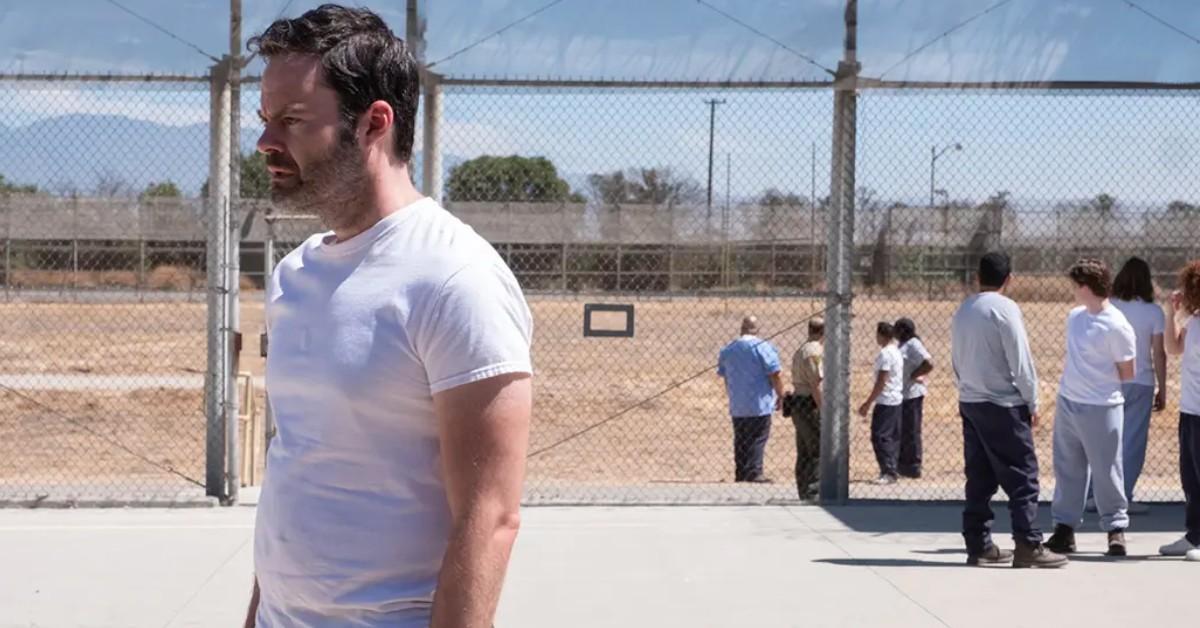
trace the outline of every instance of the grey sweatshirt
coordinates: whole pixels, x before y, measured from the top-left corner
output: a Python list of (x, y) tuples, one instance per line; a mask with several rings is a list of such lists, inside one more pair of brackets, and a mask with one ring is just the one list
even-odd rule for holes
[(955, 313), (952, 323), (952, 364), (958, 384), (960, 402), (970, 403), (987, 402), (1006, 407), (1027, 405), (1031, 414), (1037, 410), (1038, 388), (1037, 376), (1020, 308), (1014, 301), (996, 292), (982, 292), (966, 299)]

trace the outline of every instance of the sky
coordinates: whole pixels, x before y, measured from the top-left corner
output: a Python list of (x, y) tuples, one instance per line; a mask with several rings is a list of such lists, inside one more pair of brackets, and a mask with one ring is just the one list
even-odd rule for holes
[[(939, 158), (937, 186), (953, 197), (979, 200), (1002, 188), (1029, 199), (1067, 199), (1108, 192), (1131, 202), (1160, 202), (1175, 198), (1200, 199), (1200, 105), (1195, 93), (1114, 95), (897, 93), (865, 92), (860, 101), (859, 183), (889, 198), (915, 203), (929, 194), (929, 148), (959, 142), (964, 148)], [(425, 0), (427, 60), (450, 76), (727, 80), (824, 80), (829, 76), (798, 54), (832, 68), (841, 54), (842, 0), (559, 0)], [(511, 153), (550, 156), (571, 183), (580, 184), (589, 173), (628, 167), (670, 166), (704, 184), (707, 174), (708, 108), (702, 101), (713, 96), (727, 101), (717, 109), (715, 188), (743, 197), (770, 186), (822, 197), (828, 187), (830, 92), (822, 91), (449, 89), (445, 98), (444, 152), (455, 157)], [(995, 0), (863, 0), (860, 4), (859, 54), (864, 75), (907, 80), (1089, 80), (1200, 81), (1200, 44), (1137, 12), (1122, 0), (1011, 0), (903, 61), (922, 45), (995, 4)], [(211, 61), (198, 51), (152, 28), (105, 0), (54, 0), (0, 0), (0, 72), (203, 73)], [(112, 115), (178, 128), (207, 122), (207, 94), (194, 88), (0, 84), (0, 127), (19, 128), (67, 114)], [(207, 53), (218, 55), (228, 48), (226, 0), (119, 0)], [(1138, 0), (1138, 4), (1184, 30), (1200, 31), (1200, 3), (1189, 0)], [(260, 30), (283, 11), (289, 0), (244, 0), (244, 35)], [(403, 0), (361, 2), (381, 13), (399, 34), (405, 33)], [(243, 113), (247, 136), (255, 134), (252, 90)], [(292, 0), (285, 13), (295, 15), (319, 2)], [(545, 10), (491, 38), (485, 36), (548, 5)]]

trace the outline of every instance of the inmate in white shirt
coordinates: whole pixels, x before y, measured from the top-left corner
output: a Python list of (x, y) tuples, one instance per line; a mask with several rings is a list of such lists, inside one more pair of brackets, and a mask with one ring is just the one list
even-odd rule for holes
[(1184, 351), (1181, 357), (1181, 393), (1180, 406), (1181, 412), (1195, 416), (1200, 416), (1200, 315), (1194, 315), (1189, 317), (1185, 323), (1186, 335), (1184, 339)]
[(890, 406), (900, 406), (903, 401), (903, 377), (904, 361), (898, 346), (894, 342), (881, 349), (875, 361), (874, 369), (877, 378), (879, 372), (884, 371), (889, 373), (883, 390), (876, 401), (877, 405)]
[(1066, 361), (1060, 383), (1060, 394), (1070, 400), (1082, 404), (1109, 406), (1122, 404), (1124, 399), (1116, 364), (1134, 359), (1136, 355), (1136, 341), (1133, 329), (1120, 311), (1109, 303), (1097, 314), (1093, 315), (1083, 306), (1075, 307), (1067, 317), (1067, 334)]
[(1134, 331), (1136, 340), (1135, 378), (1129, 382), (1147, 386), (1154, 387), (1156, 383), (1152, 357), (1152, 336), (1165, 334), (1165, 314), (1160, 306), (1139, 300), (1127, 301), (1112, 298), (1111, 304), (1123, 313)]
[(255, 569), (261, 593), (257, 624), (265, 628), (358, 626), (363, 627), (427, 627), (437, 577), (450, 531), (451, 519), (443, 484), (433, 393), (503, 374), (530, 373), (531, 316), (516, 279), (494, 249), (481, 236), (428, 198), (395, 212), (355, 238), (335, 243), (330, 233), (313, 236), (280, 263), (268, 284), (266, 316), (271, 340), (265, 381), (279, 430), (270, 447), (255, 532)]

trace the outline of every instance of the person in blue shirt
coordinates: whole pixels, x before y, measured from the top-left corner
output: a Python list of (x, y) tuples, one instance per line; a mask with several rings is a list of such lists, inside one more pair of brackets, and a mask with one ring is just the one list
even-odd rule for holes
[(758, 337), (758, 320), (753, 316), (748, 316), (741, 322), (741, 336), (722, 349), (719, 356), (717, 374), (725, 380), (734, 434), (735, 482), (767, 483), (771, 481), (763, 475), (763, 458), (770, 431), (772, 413), (781, 409), (783, 390), (780, 361), (777, 349), (768, 342)]

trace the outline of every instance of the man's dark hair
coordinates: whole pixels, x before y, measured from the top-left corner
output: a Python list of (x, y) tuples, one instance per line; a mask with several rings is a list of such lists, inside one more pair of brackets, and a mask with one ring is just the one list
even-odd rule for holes
[(1124, 264), (1113, 281), (1112, 293), (1114, 297), (1126, 301), (1140, 300), (1147, 303), (1154, 303), (1154, 295), (1155, 291), (1150, 266), (1146, 261), (1135, 256), (1128, 259)]
[(823, 318), (818, 317), (810, 320), (808, 323), (808, 334), (811, 336), (823, 336), (825, 328), (825, 323)]
[(1069, 278), (1077, 285), (1087, 287), (1096, 297), (1107, 298), (1111, 294), (1112, 280), (1110, 271), (1106, 263), (1098, 259), (1086, 258), (1078, 261), (1068, 271)]
[(250, 39), (246, 47), (266, 58), (289, 54), (319, 55), (325, 83), (338, 94), (340, 115), (348, 132), (352, 132), (361, 116), (375, 100), (387, 102), (394, 111), (395, 152), (398, 159), (407, 163), (411, 160), (420, 90), (419, 67), (404, 41), (394, 35), (380, 16), (367, 9), (325, 4), (296, 18), (276, 20), (261, 34)]
[(1012, 272), (1010, 256), (1003, 252), (989, 252), (980, 259), (978, 270), (978, 277), (981, 287), (988, 288), (1001, 288), (1008, 279)]
[(895, 330), (892, 324), (887, 322), (879, 322), (876, 329), (877, 335), (889, 340), (895, 339)]

